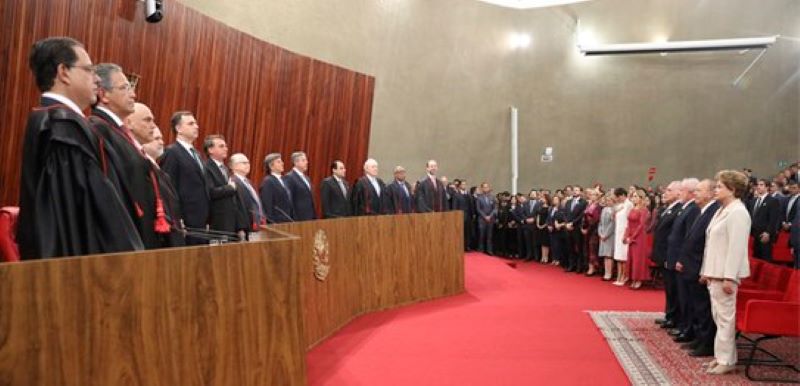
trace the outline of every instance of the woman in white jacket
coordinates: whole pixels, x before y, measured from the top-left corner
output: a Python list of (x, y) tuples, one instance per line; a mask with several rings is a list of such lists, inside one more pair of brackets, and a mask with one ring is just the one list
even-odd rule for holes
[(733, 370), (737, 361), (736, 352), (736, 301), (738, 285), (741, 279), (749, 276), (748, 243), (751, 223), (750, 214), (741, 200), (748, 187), (748, 179), (743, 173), (731, 170), (723, 170), (716, 175), (715, 199), (719, 202), (720, 208), (713, 217), (707, 229), (706, 242), (700, 280), (706, 282), (710, 293), (713, 319), (717, 327), (714, 345), (715, 359), (708, 364), (707, 373), (714, 374), (724, 374)]

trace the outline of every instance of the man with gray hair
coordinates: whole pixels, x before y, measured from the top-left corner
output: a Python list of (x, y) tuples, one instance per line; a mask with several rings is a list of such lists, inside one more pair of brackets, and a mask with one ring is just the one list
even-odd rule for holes
[(397, 165), (394, 170), (394, 179), (387, 187), (387, 193), (392, 203), (393, 212), (397, 214), (412, 213), (414, 210), (413, 199), (411, 194), (412, 190), (411, 186), (406, 180), (406, 170), (403, 166)]
[(266, 175), (260, 184), (259, 194), (267, 223), (272, 224), (278, 223), (293, 222), (294, 218), (292, 199), (291, 194), (282, 177), (284, 169), (284, 164), (280, 153), (269, 153), (264, 160), (264, 167)]
[(293, 169), (284, 176), (284, 181), (289, 190), (292, 197), (295, 221), (305, 221), (317, 219), (313, 196), (313, 190), (310, 178), (307, 176), (308, 166), (308, 159), (306, 154), (300, 150), (291, 154), (291, 158), (293, 165)]
[(656, 222), (653, 233), (653, 241), (652, 258), (661, 271), (664, 279), (665, 295), (665, 318), (657, 320), (655, 322), (665, 328), (674, 328), (678, 313), (678, 307), (676, 281), (675, 271), (667, 268), (668, 239), (675, 219), (678, 215), (682, 207), (679, 199), (680, 185), (680, 181), (672, 181), (666, 188), (662, 196), (662, 201), (665, 205), (660, 210), (657, 215)]
[(353, 188), (351, 198), (353, 212), (355, 216), (388, 214), (393, 213), (384, 182), (378, 176), (378, 164), (376, 160), (372, 159), (368, 159), (364, 164), (364, 176), (358, 179)]
[[(676, 263), (682, 254), (688, 230), (694, 222), (700, 211), (694, 200), (696, 186), (700, 181), (696, 178), (686, 178), (681, 181), (679, 196), (681, 203), (680, 213), (676, 217), (667, 241), (667, 269), (677, 271)], [(688, 313), (688, 305), (689, 299), (688, 288), (681, 275), (675, 273), (675, 287), (677, 291), (678, 317), (675, 321), (676, 328), (670, 331), (671, 335), (675, 336), (675, 341), (681, 343), (687, 343), (694, 340), (695, 336), (692, 330)]]
[(251, 169), (251, 165), (249, 160), (243, 153), (235, 153), (229, 159), (229, 165), (233, 175), (231, 179), (235, 184), (238, 197), (239, 211), (244, 214), (247, 225), (247, 232), (257, 231), (261, 225), (266, 223), (260, 198), (253, 186), (251, 182), (247, 177)]
[(169, 229), (156, 228), (156, 185), (151, 174), (151, 164), (145, 155), (139, 143), (124, 122), (135, 110), (135, 92), (120, 66), (112, 63), (102, 63), (97, 66), (97, 74), (100, 80), (97, 95), (97, 103), (92, 109), (92, 114), (89, 119), (95, 131), (104, 141), (107, 146), (109, 176), (116, 184), (119, 194), (129, 213), (146, 248), (151, 249), (160, 247), (158, 233), (168, 233)]

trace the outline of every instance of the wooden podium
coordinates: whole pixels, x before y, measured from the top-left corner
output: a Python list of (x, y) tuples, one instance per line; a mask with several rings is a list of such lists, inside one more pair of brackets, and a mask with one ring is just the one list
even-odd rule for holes
[(302, 385), (306, 384), (305, 351), (360, 314), (463, 292), (464, 284), (461, 212), (365, 217), (285, 224), (261, 232), (263, 241), (0, 264), (0, 385)]

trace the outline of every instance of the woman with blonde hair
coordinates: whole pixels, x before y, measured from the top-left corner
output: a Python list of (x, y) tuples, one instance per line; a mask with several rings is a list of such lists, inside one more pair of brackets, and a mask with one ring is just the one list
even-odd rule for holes
[(623, 188), (617, 188), (613, 191), (616, 203), (615, 210), (615, 226), (614, 259), (617, 263), (617, 279), (613, 284), (619, 286), (623, 286), (628, 280), (627, 264), (628, 256), (628, 244), (623, 242), (628, 220), (627, 220), (629, 212), (634, 205), (628, 199), (628, 192)]
[(636, 289), (640, 288), (643, 281), (650, 279), (649, 258), (649, 248), (646, 241), (646, 228), (650, 214), (647, 206), (648, 200), (645, 191), (637, 189), (631, 197), (631, 201), (635, 207), (629, 213), (627, 218), (628, 222), (625, 232), (623, 243), (628, 244), (628, 264), (630, 268), (630, 274), (632, 281), (631, 288)]
[(734, 370), (737, 361), (736, 340), (736, 305), (737, 291), (740, 280), (749, 276), (748, 241), (751, 224), (750, 214), (741, 200), (748, 191), (748, 178), (741, 172), (730, 170), (722, 170), (716, 176), (715, 198), (721, 207), (711, 220), (706, 231), (706, 241), (700, 280), (708, 285), (711, 301), (712, 315), (717, 328), (714, 344), (714, 359), (707, 365), (707, 374), (724, 374)]

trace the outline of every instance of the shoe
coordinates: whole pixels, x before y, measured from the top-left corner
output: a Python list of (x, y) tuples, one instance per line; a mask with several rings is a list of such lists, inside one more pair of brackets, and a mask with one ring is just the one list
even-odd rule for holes
[(665, 319), (655, 319), (654, 322), (655, 324), (660, 325), (661, 325), (667, 322), (669, 320)]
[(682, 333), (680, 335), (676, 336), (673, 340), (674, 342), (679, 343), (686, 343), (690, 342), (694, 340), (694, 336), (690, 334)]
[(721, 375), (729, 373), (735, 370), (735, 365), (726, 365), (718, 364), (714, 367), (712, 367), (707, 370), (706, 373), (714, 375)]
[(612, 277), (610, 276), (603, 276), (602, 280), (605, 281), (611, 281)]
[(694, 357), (710, 357), (714, 355), (714, 353), (713, 349), (708, 348), (704, 347), (700, 347), (693, 350), (689, 353), (689, 356)]
[(671, 336), (676, 337), (682, 334), (681, 330), (677, 328), (674, 328), (667, 331), (667, 333)]
[(597, 272), (593, 270), (589, 270), (585, 275), (589, 277), (594, 276), (596, 273)]
[(575, 269), (572, 267), (567, 267), (565, 270), (565, 272), (575, 272)]
[(695, 340), (692, 340), (692, 341), (681, 344), (681, 349), (692, 351), (697, 349), (699, 345), (699, 341)]
[(624, 286), (624, 282), (619, 281), (615, 281), (613, 284), (613, 285), (618, 286)]
[(661, 324), (661, 328), (666, 329), (671, 329), (676, 327), (676, 326), (675, 322), (671, 320), (667, 320), (665, 323)]

